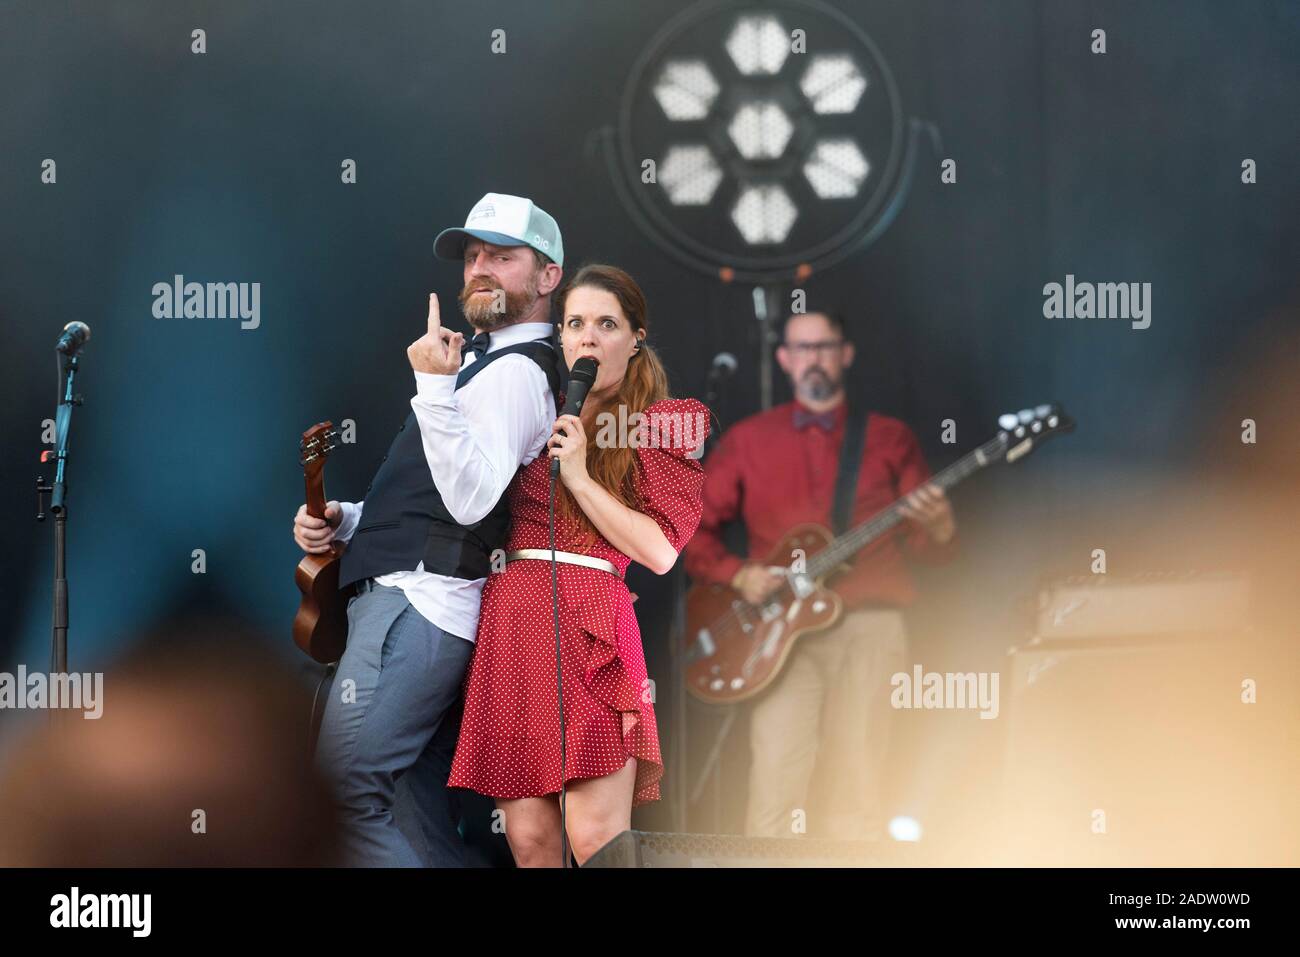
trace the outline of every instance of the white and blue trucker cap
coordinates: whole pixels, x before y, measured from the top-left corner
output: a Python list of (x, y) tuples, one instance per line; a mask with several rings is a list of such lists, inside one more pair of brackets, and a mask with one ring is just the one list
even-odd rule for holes
[(508, 246), (527, 245), (547, 256), (558, 265), (563, 265), (563, 246), (560, 231), (555, 219), (527, 198), (505, 194), (487, 193), (471, 209), (463, 228), (447, 228), (438, 234), (434, 243), (434, 255), (444, 259), (461, 260), (468, 237), (475, 237), (489, 244)]

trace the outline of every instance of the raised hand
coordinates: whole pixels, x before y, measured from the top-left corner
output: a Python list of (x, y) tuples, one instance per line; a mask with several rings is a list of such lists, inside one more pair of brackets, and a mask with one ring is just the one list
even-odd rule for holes
[(426, 333), (408, 346), (407, 353), (411, 368), (417, 372), (446, 375), (458, 373), (461, 363), (461, 353), (464, 342), (463, 334), (446, 330), (441, 326), (439, 305), (436, 293), (430, 293)]

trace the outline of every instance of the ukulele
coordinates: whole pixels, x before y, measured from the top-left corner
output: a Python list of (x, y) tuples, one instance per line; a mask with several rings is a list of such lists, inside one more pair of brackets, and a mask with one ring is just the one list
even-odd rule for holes
[[(304, 555), (296, 569), (295, 580), (302, 597), (293, 625), (293, 638), (296, 645), (316, 661), (327, 664), (340, 660), (346, 643), (348, 601), (355, 592), (354, 586), (339, 590), (340, 561), (347, 544), (333, 541), (328, 552)], [(304, 470), (307, 514), (316, 518), (325, 519), (326, 501), (323, 482), (324, 462), (335, 448), (338, 434), (328, 421), (313, 426), (303, 433), (300, 446), (300, 461)]]
[[(767, 563), (769, 570), (781, 574), (786, 581), (760, 604), (751, 604), (726, 584), (696, 584), (686, 595), (686, 688), (699, 700), (713, 704), (731, 704), (757, 695), (773, 684), (800, 636), (829, 628), (841, 618), (843, 609), (840, 596), (825, 586), (826, 579), (847, 568), (848, 559), (905, 521), (899, 509), (907, 503), (905, 495), (860, 525), (837, 537), (820, 524), (804, 524), (791, 529), (772, 551)], [(945, 492), (984, 467), (999, 462), (1015, 463), (1048, 437), (1073, 431), (1075, 424), (1057, 405), (1045, 405), (1000, 417), (997, 435), (930, 479)], [(792, 564), (790, 556), (801, 556)]]

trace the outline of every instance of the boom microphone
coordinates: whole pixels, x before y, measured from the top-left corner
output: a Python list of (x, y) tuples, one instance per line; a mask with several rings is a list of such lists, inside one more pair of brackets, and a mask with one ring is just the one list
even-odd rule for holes
[(728, 352), (720, 352), (714, 358), (709, 373), (709, 379), (725, 378), (735, 373), (739, 364), (734, 355)]
[[(566, 399), (560, 415), (580, 415), (584, 401), (596, 377), (598, 363), (596, 359), (584, 355), (575, 361), (570, 371), (570, 378), (566, 392)], [(560, 469), (560, 459), (552, 458), (550, 465), (550, 473), (552, 478), (558, 477)], [(560, 430), (562, 434), (567, 434)]]

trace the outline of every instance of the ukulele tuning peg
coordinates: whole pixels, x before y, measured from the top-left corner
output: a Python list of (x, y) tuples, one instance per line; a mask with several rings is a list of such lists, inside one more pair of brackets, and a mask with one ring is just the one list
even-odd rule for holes
[(1007, 413), (1000, 416), (998, 420), (999, 427), (1005, 430), (1010, 430), (1016, 427), (1019, 422), (1018, 418), (1015, 414)]

